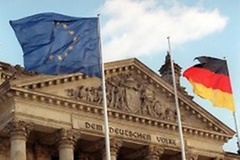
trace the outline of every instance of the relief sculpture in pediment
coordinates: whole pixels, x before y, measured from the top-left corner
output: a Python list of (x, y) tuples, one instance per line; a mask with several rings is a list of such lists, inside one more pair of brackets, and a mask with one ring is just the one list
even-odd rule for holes
[[(146, 82), (140, 82), (135, 80), (128, 75), (122, 75), (124, 76), (113, 77), (106, 79), (106, 92), (107, 104), (109, 108), (117, 109), (123, 111), (131, 113), (144, 115), (159, 118), (163, 120), (176, 121), (176, 112), (174, 107), (170, 107), (170, 104), (166, 103), (166, 99), (165, 101), (157, 96), (154, 90), (149, 87)], [(68, 96), (77, 100), (79, 100), (94, 103), (98, 105), (101, 105), (103, 101), (102, 86), (83, 86), (83, 85), (73, 89), (67, 89), (66, 91)]]

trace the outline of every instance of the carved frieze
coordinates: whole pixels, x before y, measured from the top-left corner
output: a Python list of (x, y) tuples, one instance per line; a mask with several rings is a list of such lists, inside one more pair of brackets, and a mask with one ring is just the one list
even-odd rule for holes
[[(144, 115), (159, 118), (163, 120), (176, 121), (176, 112), (175, 107), (173, 107), (162, 98), (156, 95), (154, 88), (150, 86), (147, 82), (134, 79), (134, 76), (128, 74), (126, 75), (122, 74), (117, 76), (106, 79), (106, 92), (107, 104), (109, 108), (117, 109), (123, 111), (131, 113)], [(89, 86), (81, 85), (76, 88), (72, 88), (66, 89), (67, 96), (77, 100), (84, 101), (97, 104), (97, 105), (101, 105), (103, 101), (102, 87), (100, 86), (92, 87), (94, 86)]]

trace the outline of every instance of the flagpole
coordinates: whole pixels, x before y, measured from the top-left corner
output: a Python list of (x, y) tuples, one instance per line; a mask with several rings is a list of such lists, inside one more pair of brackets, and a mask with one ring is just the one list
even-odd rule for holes
[(237, 151), (239, 155), (240, 153), (240, 140), (239, 133), (237, 125), (236, 113), (234, 110), (233, 114), (235, 125), (236, 132), (237, 138), (237, 142), (238, 150)]
[(183, 136), (182, 125), (181, 120), (181, 116), (179, 106), (177, 91), (175, 76), (175, 71), (173, 61), (171, 57), (171, 50), (170, 41), (170, 37), (167, 37), (168, 40), (169, 52), (171, 65), (172, 77), (174, 89), (175, 101), (177, 113), (178, 121), (178, 126), (180, 139), (181, 147), (181, 152), (182, 160), (186, 160), (185, 150), (185, 146)]
[(106, 90), (105, 79), (104, 66), (102, 50), (101, 44), (100, 31), (100, 14), (96, 15), (98, 16), (98, 25), (99, 41), (100, 54), (101, 58), (100, 61), (101, 65), (102, 77), (102, 85), (103, 99), (103, 103), (104, 119), (104, 123), (105, 139), (105, 144), (106, 156), (106, 160), (110, 160), (110, 144), (109, 133), (108, 116), (107, 102), (106, 97)]
[[(236, 114), (236, 110), (235, 112), (236, 108), (233, 112), (233, 115), (235, 127), (237, 139), (237, 144), (238, 150), (237, 151), (239, 155), (240, 153), (240, 139), (239, 132), (237, 124)], [(226, 62), (227, 63), (226, 59), (224, 56), (223, 58)]]

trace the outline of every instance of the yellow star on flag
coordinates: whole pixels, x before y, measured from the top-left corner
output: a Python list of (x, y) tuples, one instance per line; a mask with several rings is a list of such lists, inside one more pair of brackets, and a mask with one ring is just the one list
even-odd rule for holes
[(77, 37), (74, 37), (73, 40), (73, 42), (76, 42), (77, 41)]
[(72, 31), (71, 29), (69, 32), (70, 35), (73, 35), (74, 33), (73, 29)]
[(71, 44), (68, 48), (69, 50), (73, 50), (73, 46)]
[(51, 60), (55, 57), (52, 55), (50, 55), (49, 58)]
[(61, 59), (63, 59), (61, 55), (58, 55), (58, 60), (61, 61), (63, 60)]
[(66, 29), (68, 27), (67, 24), (62, 24), (64, 29)]

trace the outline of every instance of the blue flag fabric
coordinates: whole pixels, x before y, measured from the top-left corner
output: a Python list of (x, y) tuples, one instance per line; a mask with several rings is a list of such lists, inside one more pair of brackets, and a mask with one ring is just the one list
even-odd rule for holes
[(77, 72), (81, 72), (87, 75), (101, 77), (100, 52), (100, 39), (98, 31), (98, 18), (82, 18), (72, 17), (54, 13), (41, 13), (14, 21), (10, 21), (10, 24), (14, 30), (17, 38), (21, 46), (24, 53), (24, 65), (26, 70), (30, 71), (34, 71), (39, 73), (55, 75), (58, 74), (68, 74)]

